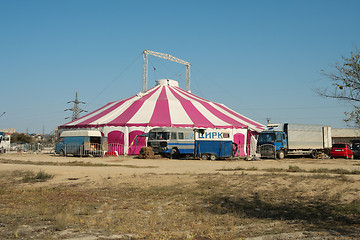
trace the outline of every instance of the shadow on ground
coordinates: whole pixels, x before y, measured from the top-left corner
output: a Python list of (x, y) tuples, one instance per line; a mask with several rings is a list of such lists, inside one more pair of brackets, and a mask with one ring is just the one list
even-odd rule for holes
[(208, 206), (207, 210), (214, 214), (235, 214), (242, 217), (244, 216), (252, 218), (280, 220), (290, 220), (301, 223), (308, 230), (315, 231), (319, 231), (323, 230), (327, 231), (336, 232), (341, 235), (354, 236), (360, 236), (360, 201), (355, 201), (349, 204), (338, 204), (334, 201), (329, 202), (325, 202), (321, 200), (315, 201), (276, 201), (270, 201), (261, 197), (257, 194), (255, 194), (250, 198), (219, 196), (212, 197), (205, 200), (205, 205)]

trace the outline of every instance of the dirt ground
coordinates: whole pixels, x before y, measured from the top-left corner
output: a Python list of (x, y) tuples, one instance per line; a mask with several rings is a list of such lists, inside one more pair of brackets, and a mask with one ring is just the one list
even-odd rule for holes
[[(139, 159), (129, 156), (99, 158), (87, 157), (61, 157), (48, 154), (9, 154), (0, 155), (1, 188), (0, 195), (0, 239), (77, 239), (82, 240), (105, 239), (360, 239), (360, 160), (332, 159), (314, 159), (298, 158), (278, 160), (264, 159), (255, 161), (233, 160), (229, 161), (173, 160), (163, 158), (149, 159)], [(47, 180), (24, 182), (24, 176), (30, 172), (36, 173), (42, 172), (53, 176)]]

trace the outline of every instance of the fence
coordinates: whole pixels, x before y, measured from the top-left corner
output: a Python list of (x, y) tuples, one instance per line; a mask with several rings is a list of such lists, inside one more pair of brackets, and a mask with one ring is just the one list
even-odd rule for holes
[(107, 153), (108, 151), (109, 155), (121, 155), (125, 154), (130, 155), (135, 155), (139, 154), (140, 148), (141, 150), (142, 145), (140, 146), (137, 145), (137, 142), (134, 143), (133, 142), (125, 152), (125, 148), (124, 144), (116, 143), (109, 143), (108, 146)]
[(63, 146), (57, 150), (57, 154), (58, 153), (63, 156), (71, 155), (76, 156), (81, 156), (79, 157), (86, 156), (101, 156), (103, 155), (102, 144), (92, 143), (79, 144), (75, 143), (70, 143), (68, 144), (63, 144)]
[(108, 150), (107, 152), (111, 153), (115, 153), (115, 155), (123, 155), (124, 153), (124, 144), (116, 143), (109, 143), (108, 146)]
[(28, 153), (42, 152), (44, 148), (42, 144), (37, 144), (19, 143), (12, 143), (10, 147), (10, 151), (13, 152), (30, 152)]
[[(78, 144), (72, 143), (74, 144), (63, 144), (63, 147), (59, 149), (56, 153), (65, 156), (69, 155), (78, 156), (95, 156), (102, 157), (106, 151), (110, 155), (121, 155), (125, 154), (125, 150), (124, 144), (116, 143), (110, 143), (104, 146), (101, 144), (94, 143), (82, 144)], [(41, 144), (28, 144), (24, 143), (22, 144), (16, 143), (12, 143), (10, 149), (11, 152), (17, 152), (38, 153), (42, 152), (46, 153), (50, 153), (54, 152), (53, 146), (45, 146)], [(245, 145), (240, 145), (236, 150), (238, 156), (246, 156), (246, 154), (249, 150), (249, 146)], [(134, 148), (132, 152), (126, 152), (128, 154), (133, 155), (137, 149)], [(243, 151), (245, 147), (245, 152)]]

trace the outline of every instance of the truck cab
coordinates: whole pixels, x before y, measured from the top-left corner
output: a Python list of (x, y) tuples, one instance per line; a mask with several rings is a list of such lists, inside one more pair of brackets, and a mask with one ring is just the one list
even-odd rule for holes
[(282, 131), (278, 131), (268, 130), (269, 131), (264, 131), (259, 134), (259, 137), (257, 145), (258, 151), (260, 153), (261, 157), (268, 158), (277, 158), (281, 159), (285, 157), (287, 154), (287, 140), (286, 133)]
[(9, 150), (10, 150), (10, 135), (8, 135), (4, 132), (0, 132), (0, 153), (4, 153)]

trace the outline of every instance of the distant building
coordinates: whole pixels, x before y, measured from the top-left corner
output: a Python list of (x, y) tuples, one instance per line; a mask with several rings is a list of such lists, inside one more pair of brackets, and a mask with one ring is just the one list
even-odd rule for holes
[(3, 132), (11, 134), (16, 132), (17, 131), (13, 128), (10, 128), (6, 129), (0, 129), (0, 132)]
[(332, 142), (335, 143), (351, 143), (350, 139), (351, 140), (356, 139), (360, 139), (360, 129), (354, 128), (332, 128), (331, 134), (332, 136)]

